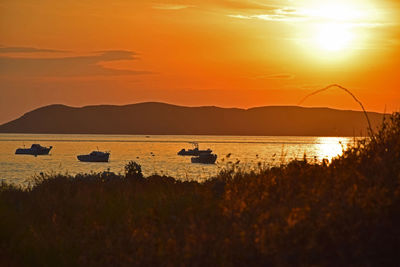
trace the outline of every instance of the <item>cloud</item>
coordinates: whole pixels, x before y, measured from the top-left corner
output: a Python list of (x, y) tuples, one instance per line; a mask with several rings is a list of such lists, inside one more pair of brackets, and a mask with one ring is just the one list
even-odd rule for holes
[(271, 6), (271, 0), (269, 4), (263, 3), (258, 2), (260, 1), (244, 0), (177, 0), (170, 2), (162, 3), (162, 0), (161, 0), (151, 6), (155, 9), (168, 10), (178, 10), (190, 8), (194, 7), (211, 8), (215, 8), (227, 10), (237, 10), (246, 11), (244, 10), (253, 11), (267, 11), (275, 8), (275, 6)]
[(96, 57), (103, 60), (103, 61), (107, 61), (126, 60), (132, 60), (137, 59), (137, 55), (138, 55), (136, 52), (124, 50), (108, 50), (104, 51), (97, 51), (97, 53), (101, 53)]
[[(348, 5), (338, 1), (338, 6), (332, 1), (325, 4), (321, 1), (312, 5), (306, 1), (255, 0), (175, 0), (171, 1), (165, 0), (157, 0), (157, 4), (153, 4), (153, 8), (167, 10), (179, 10), (194, 7), (204, 10), (220, 11), (220, 13), (232, 18), (251, 20), (259, 20), (275, 22), (282, 22), (295, 23), (299, 22), (310, 23), (320, 23), (334, 21), (345, 23), (354, 27), (373, 27), (386, 26), (394, 21), (387, 21), (387, 17), (383, 16), (384, 9), (382, 5), (363, 4), (355, 5), (350, 4)], [(385, 1), (396, 2), (392, 0)]]
[(305, 6), (300, 3), (293, 2), (291, 5), (280, 5), (277, 3), (264, 6), (265, 7), (252, 10), (241, 10), (240, 13), (234, 13), (228, 14), (228, 17), (240, 19), (254, 19), (267, 21), (286, 22), (300, 22), (321, 23), (334, 22), (346, 24), (355, 27), (372, 27), (387, 26), (395, 22), (382, 18), (381, 14), (383, 11), (374, 7), (365, 5), (362, 8), (349, 5), (349, 9), (346, 5), (331, 6), (327, 5)]
[(155, 9), (164, 10), (178, 10), (190, 8), (195, 6), (194, 5), (190, 5), (176, 4), (157, 4), (153, 5), (154, 10)]
[(252, 16), (242, 15), (239, 14), (235, 15), (230, 14), (229, 16), (228, 14), (228, 17), (242, 19), (248, 19), (248, 20), (252, 19)]
[(131, 75), (146, 74), (151, 73), (146, 71), (139, 71), (115, 69), (102, 66), (100, 62), (107, 62), (121, 60), (137, 60), (137, 55), (135, 52), (122, 50), (112, 50), (110, 51), (100, 51), (92, 55), (84, 56), (62, 57), (45, 58), (43, 57), (12, 57), (0, 56), (0, 75), (17, 76), (25, 76), (29, 77), (34, 76), (43, 76), (47, 77), (62, 76), (80, 76), (113, 75)]
[(218, 5), (222, 6), (222, 7), (234, 10), (253, 10), (264, 11), (272, 10), (276, 8), (276, 6), (270, 4), (260, 3), (255, 1), (231, 0), (220, 0), (219, 2), (218, 0)]
[(242, 15), (238, 14), (232, 15), (228, 15), (229, 17), (243, 19), (256, 19), (268, 21), (290, 22), (296, 22), (305, 21), (309, 20), (309, 19), (303, 16), (297, 15), (293, 15), (279, 14), (277, 9), (274, 14), (268, 14), (248, 15)]
[(263, 12), (258, 12), (258, 14), (229, 14), (228, 16), (233, 18), (246, 19), (256, 19), (268, 21), (292, 22), (305, 21), (311, 20), (311, 18), (304, 14), (294, 8), (286, 7), (269, 7), (269, 9), (263, 10), (259, 10)]
[(62, 50), (46, 49), (41, 49), (33, 47), (14, 47), (0, 46), (0, 53), (40, 53), (44, 52), (48, 53), (52, 53), (67, 52)]

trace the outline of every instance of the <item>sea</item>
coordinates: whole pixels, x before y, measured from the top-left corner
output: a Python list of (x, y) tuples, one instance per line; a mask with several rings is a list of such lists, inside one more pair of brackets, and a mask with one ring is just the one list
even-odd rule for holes
[[(261, 166), (274, 166), (286, 163), (294, 159), (303, 159), (305, 155), (309, 161), (319, 161), (323, 159), (331, 160), (341, 154), (345, 148), (355, 142), (355, 138), (343, 137), (309, 137), (299, 136), (295, 137), (275, 136), (228, 136), (164, 135), (98, 135), (76, 134), (0, 134), (0, 180), (12, 184), (23, 186), (33, 185), (34, 177), (42, 173), (53, 174), (60, 173), (74, 175), (78, 173), (105, 172), (124, 173), (124, 167), (130, 160), (139, 163), (145, 176), (155, 174), (171, 176), (181, 180), (197, 181), (202, 182), (216, 175), (224, 168), (230, 168), (233, 164), (245, 170), (257, 169)], [(189, 142), (198, 142), (200, 149), (210, 148), (218, 156), (216, 164), (211, 165), (191, 163), (191, 156), (178, 156), (177, 152), (183, 148), (188, 149), (193, 147)], [(85, 163), (77, 160), (77, 155), (88, 154), (93, 150), (110, 151), (111, 155), (109, 163)], [(30, 147), (34, 142), (44, 146), (53, 146), (50, 155), (37, 156), (25, 155), (15, 155), (16, 148)]]

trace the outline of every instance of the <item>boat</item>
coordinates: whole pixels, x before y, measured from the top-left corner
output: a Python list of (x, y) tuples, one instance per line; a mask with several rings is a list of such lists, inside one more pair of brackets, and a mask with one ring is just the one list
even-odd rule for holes
[(197, 142), (190, 142), (194, 147), (193, 149), (189, 149), (187, 150), (183, 149), (178, 152), (177, 154), (181, 156), (199, 156), (201, 154), (211, 154), (212, 152), (212, 150), (208, 148), (207, 150), (200, 150)]
[(86, 162), (108, 162), (109, 160), (110, 152), (93, 151), (89, 154), (85, 155), (78, 155), (77, 157), (79, 161)]
[(214, 164), (216, 162), (217, 156), (216, 154), (206, 153), (201, 153), (196, 157), (192, 157), (191, 160), (192, 163), (212, 164)]
[(15, 153), (15, 154), (19, 154), (34, 155), (34, 156), (41, 155), (48, 155), (50, 151), (52, 148), (52, 146), (46, 147), (44, 147), (39, 144), (32, 144), (30, 148), (18, 148)]

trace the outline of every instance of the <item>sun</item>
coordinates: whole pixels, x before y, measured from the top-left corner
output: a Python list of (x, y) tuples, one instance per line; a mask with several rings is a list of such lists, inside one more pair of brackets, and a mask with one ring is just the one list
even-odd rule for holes
[[(346, 1), (340, 0), (331, 1), (327, 0), (325, 1), (308, 1), (301, 11), (301, 15), (307, 18), (308, 37), (309, 48), (311, 47), (315, 53), (325, 57), (331, 54), (348, 54), (356, 48), (361, 42), (359, 31), (359, 26), (370, 19), (369, 8), (365, 1), (351, 0)], [(315, 52), (320, 51), (320, 53)]]
[(317, 26), (315, 30), (313, 43), (320, 49), (326, 51), (330, 51), (332, 52), (344, 50), (350, 48), (353, 40), (355, 39), (355, 35), (347, 25), (339, 23), (324, 23)]

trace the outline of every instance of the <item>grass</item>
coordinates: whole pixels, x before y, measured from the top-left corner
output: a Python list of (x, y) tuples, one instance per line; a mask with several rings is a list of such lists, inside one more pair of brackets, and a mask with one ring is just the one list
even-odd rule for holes
[(147, 266), (151, 265), (166, 266), (239, 266), (243, 265), (306, 266), (397, 266), (399, 262), (400, 228), (400, 114), (394, 112), (372, 139), (364, 139), (345, 151), (341, 157), (320, 163), (297, 160), (279, 167), (261, 168), (246, 172), (236, 168), (222, 170), (218, 176), (203, 183), (179, 181), (171, 177), (153, 175), (145, 178), (141, 174), (140, 166), (134, 163), (127, 165), (123, 176), (110, 173), (67, 175), (40, 175), (33, 187), (24, 189), (2, 183), (0, 187), (0, 266)]

